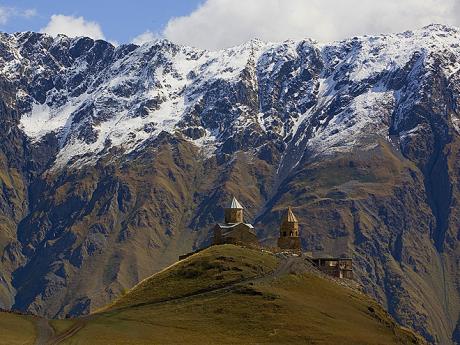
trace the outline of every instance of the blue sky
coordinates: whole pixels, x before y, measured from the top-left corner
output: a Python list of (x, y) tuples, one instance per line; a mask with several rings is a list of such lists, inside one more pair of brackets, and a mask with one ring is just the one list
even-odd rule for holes
[[(148, 30), (160, 33), (172, 17), (187, 15), (199, 6), (201, 0), (135, 0), (129, 1), (111, 0), (15, 0), (11, 1), (0, 1), (1, 7), (14, 9), (18, 14), (13, 16), (4, 25), (0, 25), (0, 30), (8, 32), (25, 31), (38, 31), (46, 26), (53, 14), (62, 14), (68, 16), (78, 17), (82, 16), (87, 20), (99, 23), (107, 39), (122, 42), (129, 42), (136, 36)], [(19, 14), (27, 10), (36, 10), (36, 15), (28, 17)]]
[(282, 41), (288, 39), (301, 39), (310, 38), (325, 42), (352, 37), (358, 35), (397, 32), (420, 28), (431, 23), (438, 23), (456, 26), (460, 26), (460, 0), (281, 0), (89, 0), (0, 0), (0, 31), (8, 32), (25, 31), (39, 31), (54, 35), (62, 33), (72, 37), (79, 36), (87, 36), (97, 39), (105, 39), (115, 44), (132, 42), (139, 44), (161, 37), (169, 39), (177, 43), (208, 49), (219, 49), (241, 44), (253, 38), (257, 38), (267, 41)]

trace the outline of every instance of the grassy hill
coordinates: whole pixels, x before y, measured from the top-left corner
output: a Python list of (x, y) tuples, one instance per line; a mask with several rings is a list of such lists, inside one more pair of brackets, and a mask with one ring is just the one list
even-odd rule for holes
[(62, 335), (56, 338), (60, 344), (233, 344), (423, 344), (421, 340), (411, 332), (398, 326), (376, 302), (357, 291), (320, 276), (301, 258), (279, 258), (269, 253), (228, 245), (209, 248), (174, 265), (143, 281), (106, 308), (86, 318), (64, 321), (52, 321), (53, 328)]
[(16, 345), (33, 344), (36, 338), (35, 318), (27, 316), (18, 315), (12, 313), (0, 312), (0, 344), (11, 345)]

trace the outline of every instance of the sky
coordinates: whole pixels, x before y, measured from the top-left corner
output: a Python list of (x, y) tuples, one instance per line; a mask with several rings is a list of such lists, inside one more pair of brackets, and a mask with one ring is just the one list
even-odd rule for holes
[(234, 46), (255, 38), (270, 41), (311, 38), (323, 42), (327, 42), (360, 35), (396, 32), (419, 28), (432, 23), (460, 26), (460, 0), (133, 0), (129, 1), (123, 0), (0, 0), (0, 32), (32, 31), (43, 32), (53, 35), (61, 33), (71, 36), (87, 36), (97, 39), (104, 39), (116, 44), (131, 43), (141, 44), (158, 38), (166, 38), (177, 43), (213, 50)]

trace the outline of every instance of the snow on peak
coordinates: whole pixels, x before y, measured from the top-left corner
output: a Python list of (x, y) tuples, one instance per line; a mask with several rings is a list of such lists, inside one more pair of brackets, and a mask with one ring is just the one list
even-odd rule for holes
[[(236, 82), (250, 61), (258, 59), (264, 45), (260, 42), (254, 42), (218, 52), (211, 52), (177, 45), (167, 40), (158, 40), (143, 45), (124, 53), (118, 59), (115, 55), (127, 48), (122, 46), (116, 49), (104, 66), (94, 72), (94, 61), (90, 61), (88, 54), (74, 57), (72, 63), (67, 66), (60, 64), (43, 65), (42, 60), (49, 58), (55, 60), (54, 52), (44, 49), (38, 59), (30, 59), (19, 56), (22, 47), (17, 45), (10, 48), (18, 55), (18, 60), (14, 63), (30, 69), (31, 74), (37, 71), (42, 75), (51, 75), (65, 85), (56, 85), (46, 92), (44, 99), (40, 100), (30, 96), (33, 90), (18, 90), (18, 101), (23, 102), (31, 101), (29, 109), (21, 116), (21, 126), (25, 133), (34, 141), (38, 141), (47, 133), (56, 132), (60, 140), (61, 149), (59, 165), (74, 155), (91, 152), (96, 153), (102, 151), (107, 143), (125, 148), (128, 152), (162, 131), (173, 133), (178, 122), (200, 102), (207, 87), (215, 81)], [(88, 140), (81, 135), (85, 128), (90, 126), (95, 140)], [(75, 48), (78, 42), (74, 39), (63, 47)], [(92, 42), (86, 42), (83, 49), (93, 49)], [(5, 76), (19, 77), (5, 72)], [(75, 95), (75, 88), (83, 88)], [(102, 58), (104, 53), (98, 50)]]
[[(123, 45), (115, 48), (89, 39), (52, 38), (45, 35), (28, 33), (0, 36), (3, 51), (0, 55), (1, 76), (11, 81), (18, 81), (16, 103), (21, 106), (21, 127), (33, 141), (39, 141), (46, 133), (55, 132), (59, 138), (61, 148), (56, 165), (62, 165), (75, 156), (91, 153), (95, 157), (109, 145), (123, 147), (127, 153), (163, 131), (174, 133), (189, 127), (195, 131), (187, 137), (198, 145), (214, 147), (239, 131), (251, 129), (266, 133), (271, 131), (289, 140), (306, 127), (300, 124), (311, 122), (314, 114), (328, 109), (338, 103), (339, 110), (332, 120), (320, 120), (310, 142), (311, 147), (320, 147), (322, 143), (330, 143), (330, 147), (354, 145), (354, 135), (365, 128), (378, 126), (388, 114), (379, 113), (378, 105), (391, 104), (398, 100), (398, 93), (388, 89), (379, 76), (394, 73), (405, 68), (415, 57), (421, 60), (423, 65), (429, 65), (433, 54), (451, 54), (458, 59), (450, 59), (443, 68), (446, 74), (456, 73), (460, 68), (460, 33), (458, 29), (436, 24), (417, 30), (395, 34), (358, 37), (329, 44), (320, 44), (312, 40), (269, 43), (255, 39), (238, 46), (218, 51), (209, 51), (178, 45), (163, 39), (140, 45)], [(361, 87), (365, 88), (341, 106), (337, 99)], [(228, 121), (222, 122), (221, 116), (228, 116)]]

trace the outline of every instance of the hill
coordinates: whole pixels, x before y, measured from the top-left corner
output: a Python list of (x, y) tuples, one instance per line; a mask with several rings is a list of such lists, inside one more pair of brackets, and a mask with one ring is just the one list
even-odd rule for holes
[(4, 312), (0, 312), (0, 344), (5, 345), (15, 345), (34, 344), (37, 334), (35, 325), (36, 321), (36, 317), (20, 315), (14, 313)]
[(60, 344), (269, 344), (413, 344), (425, 344), (410, 331), (401, 328), (375, 301), (359, 292), (320, 275), (303, 258), (278, 258), (272, 254), (230, 245), (211, 247), (182, 261), (143, 281), (107, 307), (86, 318), (52, 322), (54, 327), (61, 330), (62, 335), (55, 338), (61, 340)]

